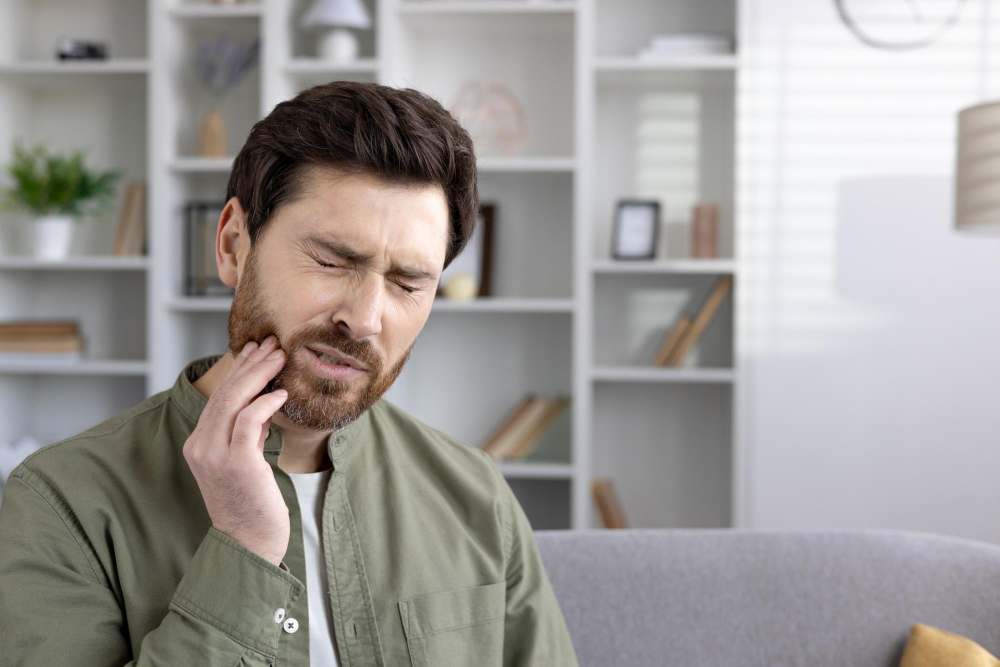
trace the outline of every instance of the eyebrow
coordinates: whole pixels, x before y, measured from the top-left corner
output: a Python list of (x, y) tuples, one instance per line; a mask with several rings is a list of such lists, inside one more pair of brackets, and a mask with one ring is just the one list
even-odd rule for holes
[[(364, 265), (369, 263), (373, 256), (362, 253), (339, 241), (314, 235), (303, 238), (305, 243), (319, 250), (331, 253), (350, 261)], [(433, 281), (438, 279), (437, 274), (420, 268), (394, 265), (390, 268), (390, 272), (407, 279)]]

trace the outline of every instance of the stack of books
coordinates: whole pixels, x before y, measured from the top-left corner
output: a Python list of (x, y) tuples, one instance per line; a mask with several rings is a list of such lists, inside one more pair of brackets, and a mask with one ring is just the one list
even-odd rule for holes
[(642, 59), (651, 59), (677, 57), (728, 54), (732, 54), (734, 50), (732, 37), (724, 33), (666, 33), (654, 35), (651, 39), (649, 46), (639, 52), (638, 57)]
[(71, 320), (21, 320), (17, 321), (0, 322), (0, 362), (33, 361), (47, 361), (62, 362), (81, 358), (84, 345), (84, 340), (78, 329), (78, 322)]
[(535, 450), (560, 416), (568, 413), (567, 409), (571, 400), (569, 396), (561, 395), (541, 396), (528, 392), (507, 416), (479, 446), (496, 461), (507, 460), (523, 460)]
[(665, 338), (659, 350), (654, 357), (653, 364), (657, 366), (679, 366), (694, 346), (717, 311), (727, 294), (731, 291), (733, 284), (733, 276), (723, 276), (717, 280), (705, 302), (695, 315), (682, 314)]

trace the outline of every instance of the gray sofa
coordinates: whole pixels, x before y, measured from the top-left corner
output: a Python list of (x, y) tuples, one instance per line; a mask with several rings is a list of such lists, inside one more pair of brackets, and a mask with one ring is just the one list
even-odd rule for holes
[(920, 622), (971, 638), (993, 654), (1000, 657), (1000, 545), (919, 532), (880, 530), (617, 529), (613, 530), (535, 530), (536, 541), (571, 634), (581, 667), (621, 667), (663, 665), (675, 667), (783, 666), (824, 667), (897, 667), (912, 624)]

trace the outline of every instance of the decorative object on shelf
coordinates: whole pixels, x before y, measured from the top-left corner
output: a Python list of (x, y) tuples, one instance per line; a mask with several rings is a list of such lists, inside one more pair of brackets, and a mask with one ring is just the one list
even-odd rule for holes
[(718, 206), (711, 202), (701, 202), (693, 206), (692, 221), (691, 258), (717, 258), (718, 230)]
[(0, 322), (0, 362), (19, 361), (29, 360), (34, 362), (47, 361), (61, 363), (80, 359), (84, 348), (84, 339), (79, 330), (79, 326), (77, 320), (52, 320), (26, 319)]
[(233, 296), (236, 290), (223, 283), (219, 277), (215, 254), (215, 244), (219, 221), (226, 202), (204, 201), (206, 202), (190, 202), (185, 205), (185, 231), (186, 235), (185, 272), (186, 278), (185, 291), (187, 295), (202, 296)]
[(1000, 139), (1000, 101), (992, 101), (965, 107), (958, 112), (954, 186), (954, 226), (957, 231), (986, 235), (1000, 235), (1000, 178), (996, 168), (1000, 161), (1000, 153), (994, 142)]
[(61, 36), (56, 43), (55, 54), (57, 59), (62, 60), (103, 60), (107, 58), (107, 49), (105, 44), (98, 42), (89, 42), (84, 40), (71, 38), (66, 36)]
[(359, 49), (357, 38), (353, 32), (346, 28), (357, 28), (366, 29), (372, 26), (371, 18), (362, 0), (315, 0), (302, 18), (301, 25), (306, 28), (317, 27), (333, 27), (320, 38), (318, 49), (318, 57), (331, 63), (342, 64), (357, 60)]
[[(569, 395), (558, 394), (549, 396), (540, 396), (533, 393), (527, 393), (505, 418), (480, 444), (480, 448), (487, 452), (496, 463), (503, 460), (524, 460), (536, 450), (551, 450), (552, 447), (541, 446), (543, 436), (554, 431), (553, 425), (563, 414), (568, 416), (571, 399)], [(561, 439), (566, 439), (566, 432), (564, 428), (559, 431)]]
[[(437, 293), (437, 297), (462, 299), (464, 294), (467, 298), (492, 296), (491, 287), (493, 244), (493, 230), (497, 204), (490, 202), (485, 203), (481, 201), (476, 226), (471, 237), (462, 252), (454, 258), (449, 266), (444, 269), (440, 278)], [(464, 284), (465, 280), (460, 278), (452, 291), (459, 295), (454, 297), (445, 289), (458, 274), (465, 274), (473, 278), (476, 286), (471, 290)], [(472, 297), (466, 296), (472, 290)]]
[(654, 366), (679, 366), (700, 337), (720, 306), (727, 294), (731, 291), (733, 284), (733, 277), (728, 275), (718, 278), (710, 293), (696, 315), (683, 314), (679, 317), (674, 326), (665, 339), (660, 349), (656, 354), (653, 361)]
[(46, 143), (40, 143), (27, 150), (18, 139), (14, 146), (12, 159), (7, 168), (15, 184), (6, 190), (4, 208), (29, 212), (35, 216), (33, 224), (35, 256), (44, 259), (65, 259), (69, 254), (74, 229), (78, 221), (89, 216), (106, 214), (115, 190), (115, 184), (122, 174), (119, 170), (97, 172), (85, 164), (83, 151), (75, 150), (68, 156), (50, 151)]
[(638, 53), (638, 59), (645, 60), (665, 59), (675, 57), (729, 54), (734, 53), (734, 40), (732, 36), (726, 33), (689, 33), (680, 32), (657, 34), (653, 35), (648, 46)]
[(146, 255), (146, 183), (142, 181), (131, 181), (126, 186), (119, 218), (119, 222), (112, 248), (112, 255)]
[(612, 480), (608, 477), (592, 478), (591, 487), (592, 493), (604, 528), (612, 529), (629, 528), (628, 521)]
[(526, 141), (527, 131), (524, 111), (520, 102), (507, 86), (498, 80), (484, 79), (467, 81), (461, 85), (449, 110), (468, 132), (473, 140), (478, 157), (509, 157), (519, 154)]
[(205, 111), (199, 133), (199, 155), (203, 157), (223, 157), (227, 156), (226, 137), (226, 125), (221, 113), (220, 108), (225, 96), (253, 67), (259, 54), (260, 44), (259, 38), (249, 43), (242, 43), (228, 33), (221, 33), (213, 39), (200, 42), (195, 57), (195, 65), (200, 81), (212, 96), (213, 101), (209, 109)]
[(463, 272), (453, 272), (447, 281), (444, 285), (442, 294), (444, 298), (453, 301), (470, 301), (475, 299), (478, 288), (478, 281), (470, 274)]
[(617, 202), (613, 228), (611, 256), (615, 259), (655, 259), (660, 227), (660, 203), (655, 200), (624, 199)]

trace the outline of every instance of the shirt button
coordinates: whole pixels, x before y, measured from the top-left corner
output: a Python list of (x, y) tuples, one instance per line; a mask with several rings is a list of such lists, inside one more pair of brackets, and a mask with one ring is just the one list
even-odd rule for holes
[(285, 631), (289, 633), (293, 633), (297, 631), (298, 627), (298, 622), (295, 618), (289, 617), (284, 622), (283, 627)]
[(284, 608), (278, 608), (274, 613), (274, 623), (281, 623), (284, 618), (286, 612)]

